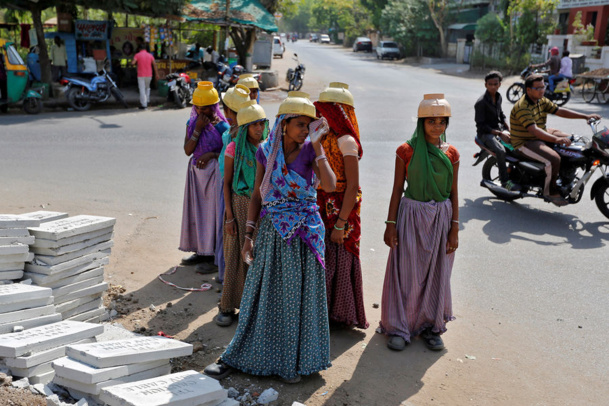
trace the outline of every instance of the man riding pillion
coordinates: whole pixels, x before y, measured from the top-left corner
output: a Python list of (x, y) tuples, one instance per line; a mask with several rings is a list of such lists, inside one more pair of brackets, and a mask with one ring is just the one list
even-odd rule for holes
[(546, 173), (545, 184), (543, 193), (547, 200), (559, 206), (567, 204), (566, 200), (560, 195), (556, 182), (560, 167), (561, 156), (546, 143), (553, 143), (564, 146), (571, 145), (570, 135), (556, 129), (546, 128), (547, 114), (554, 114), (560, 117), (572, 119), (584, 119), (588, 120), (601, 118), (598, 114), (587, 115), (561, 107), (544, 97), (545, 86), (542, 75), (532, 74), (525, 79), (525, 93), (514, 106), (510, 115), (511, 138), (512, 144), (520, 153), (529, 158), (544, 164)]
[(486, 90), (485, 94), (480, 97), (475, 104), (475, 119), (477, 130), (477, 137), (483, 143), (485, 147), (492, 151), (496, 156), (499, 173), (499, 177), (502, 187), (509, 191), (517, 191), (521, 188), (510, 180), (509, 181), (505, 157), (506, 153), (505, 146), (500, 142), (502, 140), (509, 145), (510, 139), (509, 127), (506, 121), (506, 117), (502, 109), (502, 98), (498, 90), (501, 85), (502, 77), (501, 73), (497, 71), (491, 71), (485, 77), (485, 84)]

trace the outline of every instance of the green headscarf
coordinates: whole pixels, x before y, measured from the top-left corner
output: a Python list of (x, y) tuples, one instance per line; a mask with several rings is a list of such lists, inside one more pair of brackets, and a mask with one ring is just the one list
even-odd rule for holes
[[(247, 138), (249, 125), (254, 123), (249, 123), (239, 127), (235, 140), (234, 171), (232, 189), (236, 194), (251, 197), (255, 183), (256, 167), (256, 153), (258, 146), (252, 145)], [(268, 121), (266, 121), (265, 127), (260, 142), (263, 142), (268, 136)]]
[[(453, 167), (449, 158), (438, 147), (428, 143), (425, 138), (424, 131), (424, 119), (419, 119), (416, 129), (408, 143), (413, 149), (413, 154), (408, 167), (408, 183), (405, 191), (404, 196), (417, 201), (426, 202), (432, 201), (441, 202), (447, 200), (450, 194), (453, 180)], [(442, 134), (441, 138), (444, 143), (445, 140), (445, 134)]]

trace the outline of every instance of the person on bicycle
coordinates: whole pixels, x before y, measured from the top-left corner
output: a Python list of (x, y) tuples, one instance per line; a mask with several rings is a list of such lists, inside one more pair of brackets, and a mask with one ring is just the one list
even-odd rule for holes
[(510, 180), (509, 181), (506, 163), (506, 151), (504, 145), (500, 142), (510, 143), (509, 125), (507, 124), (506, 117), (502, 109), (502, 97), (498, 90), (503, 79), (501, 73), (497, 71), (491, 71), (485, 77), (485, 84), (486, 92), (479, 98), (475, 104), (475, 119), (477, 130), (477, 137), (485, 146), (495, 154), (499, 171), (499, 179), (503, 188), (509, 191), (517, 191), (521, 188)]
[(570, 119), (601, 119), (598, 114), (587, 115), (562, 107), (558, 107), (555, 103), (544, 97), (545, 86), (542, 75), (532, 74), (525, 79), (525, 93), (515, 104), (510, 115), (511, 140), (513, 146), (526, 157), (544, 164), (546, 175), (543, 193), (547, 200), (559, 206), (567, 204), (566, 200), (560, 195), (556, 182), (559, 172), (561, 159), (559, 154), (546, 143), (553, 143), (568, 147), (571, 143), (569, 135), (559, 130), (546, 127), (547, 115), (551, 114)]

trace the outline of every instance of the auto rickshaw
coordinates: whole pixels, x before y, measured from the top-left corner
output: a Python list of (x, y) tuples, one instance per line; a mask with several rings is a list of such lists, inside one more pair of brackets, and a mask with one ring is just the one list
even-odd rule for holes
[[(42, 109), (42, 98), (43, 88), (32, 88), (30, 87), (28, 70), (23, 60), (13, 45), (13, 42), (0, 38), (0, 52), (2, 53), (7, 77), (7, 99), (6, 103), (9, 105), (18, 103), (23, 101), (23, 107), (26, 112), (30, 114), (38, 114)], [(4, 103), (3, 99), (0, 103)]]

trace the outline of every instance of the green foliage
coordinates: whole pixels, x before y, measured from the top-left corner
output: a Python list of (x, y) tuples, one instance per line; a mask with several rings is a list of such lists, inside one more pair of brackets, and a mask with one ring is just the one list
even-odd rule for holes
[(371, 23), (376, 30), (381, 30), (382, 26), (382, 13), (387, 4), (388, 4), (389, 0), (360, 0), (362, 6), (366, 9), (372, 14), (370, 19)]
[(345, 44), (348, 45), (358, 36), (362, 35), (372, 27), (368, 10), (362, 6), (359, 0), (314, 0), (311, 11), (312, 16), (310, 22), (310, 27), (317, 30), (323, 31), (327, 31), (336, 42), (338, 32), (345, 32)]
[(488, 13), (477, 21), (477, 27), (475, 33), (475, 37), (484, 43), (493, 42), (502, 42), (505, 34), (505, 29), (504, 25), (498, 15), (494, 13)]
[(556, 27), (557, 23), (552, 14), (556, 8), (559, 0), (512, 0), (509, 5), (507, 12), (510, 19), (510, 41), (519, 45), (536, 43), (541, 44), (546, 43), (546, 36), (552, 33)]
[[(313, 0), (295, 0), (290, 3), (290, 7), (286, 9), (282, 9), (288, 0), (283, 0), (279, 10), (283, 15), (278, 24), (280, 31), (305, 33), (309, 31), (309, 24), (312, 14)], [(295, 5), (295, 9), (291, 7)]]
[(428, 7), (423, 2), (416, 0), (389, 0), (389, 1), (382, 13), (381, 22), (384, 32), (390, 36), (404, 48), (406, 55), (416, 55), (418, 46), (425, 50), (426, 55), (432, 56), (439, 53), (438, 40), (438, 33), (430, 16)]

